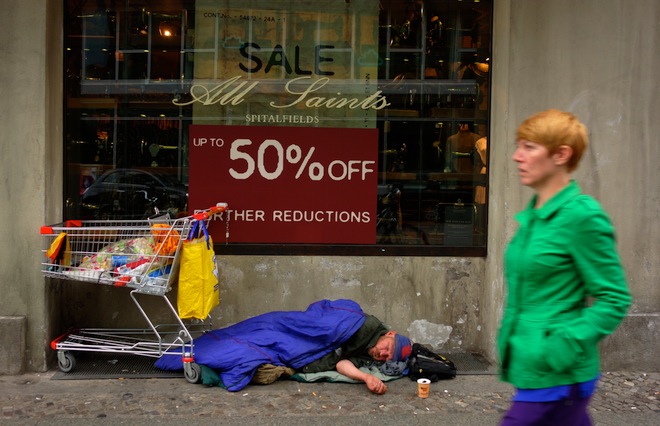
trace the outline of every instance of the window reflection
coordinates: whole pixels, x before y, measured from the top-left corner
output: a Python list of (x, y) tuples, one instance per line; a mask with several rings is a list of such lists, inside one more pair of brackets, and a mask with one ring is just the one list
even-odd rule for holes
[[(376, 245), (441, 247), (486, 246), (487, 157), (492, 1), (443, 0), (373, 0), (377, 18), (370, 20), (358, 14), (325, 14), (314, 9), (290, 12), (275, 1), (264, 2), (260, 16), (270, 16), (270, 21), (258, 23), (248, 16), (238, 23), (246, 30), (237, 38), (226, 28), (227, 2), (205, 2), (202, 9), (195, 0), (92, 2), (67, 2), (65, 25), (66, 103), (65, 141), (66, 147), (66, 200), (68, 218), (143, 216), (151, 209), (170, 209), (176, 214), (187, 214), (188, 128), (201, 113), (194, 106), (171, 102), (190, 100), (190, 87), (197, 82), (223, 79), (227, 57), (231, 43), (237, 44), (231, 54), (255, 71), (249, 78), (257, 79), (256, 63), (246, 61), (240, 50), (249, 43), (268, 53), (281, 46), (280, 63), (269, 64), (266, 53), (258, 71), (263, 76), (268, 67), (269, 92), (248, 107), (253, 114), (260, 114), (283, 82), (308, 72), (324, 71), (336, 82), (362, 84), (354, 70), (368, 58), (377, 64), (377, 82), (372, 90), (380, 90), (391, 105), (360, 121), (333, 112), (318, 116), (311, 126), (375, 126), (379, 131), (377, 197), (374, 201)], [(321, 37), (336, 45), (331, 62), (316, 66), (291, 46), (311, 43)], [(235, 108), (222, 108), (204, 117), (220, 124), (260, 125), (245, 122), (244, 115)], [(140, 176), (144, 179), (120, 183), (116, 176)], [(201, 9), (213, 25), (199, 26)], [(344, 74), (337, 73), (337, 63), (349, 63)]]

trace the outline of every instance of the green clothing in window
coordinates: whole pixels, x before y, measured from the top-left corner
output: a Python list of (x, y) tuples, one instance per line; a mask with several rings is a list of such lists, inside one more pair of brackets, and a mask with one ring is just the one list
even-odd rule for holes
[(348, 359), (358, 368), (369, 365), (375, 361), (368, 354), (367, 350), (375, 345), (380, 337), (390, 331), (382, 322), (375, 317), (371, 315), (366, 314), (364, 323), (341, 347), (317, 360), (310, 363), (300, 369), (301, 373), (315, 373), (334, 370), (338, 362), (343, 359)]
[(500, 377), (518, 388), (533, 389), (584, 382), (596, 378), (599, 373), (598, 342), (616, 328), (625, 315), (631, 299), (615, 245), (614, 230), (608, 217), (597, 201), (581, 192), (576, 182), (571, 183), (538, 209), (534, 208), (536, 200), (532, 199), (527, 209), (516, 215), (521, 226), (510, 243), (505, 254), (505, 274), (507, 282), (507, 294), (505, 310), (498, 337), (498, 349), (500, 357)]

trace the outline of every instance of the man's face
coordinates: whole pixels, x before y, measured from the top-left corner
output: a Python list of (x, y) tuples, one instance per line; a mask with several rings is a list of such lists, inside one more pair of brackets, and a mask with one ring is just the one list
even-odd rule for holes
[(387, 361), (393, 359), (394, 356), (395, 344), (394, 334), (387, 333), (379, 338), (375, 346), (374, 346), (368, 350), (369, 354), (374, 360), (379, 361)]

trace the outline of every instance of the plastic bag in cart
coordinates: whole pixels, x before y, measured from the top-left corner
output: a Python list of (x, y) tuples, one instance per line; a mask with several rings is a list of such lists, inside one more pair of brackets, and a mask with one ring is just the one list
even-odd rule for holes
[(56, 238), (53, 242), (49, 248), (46, 253), (47, 257), (50, 258), (53, 264), (59, 264), (62, 266), (71, 266), (70, 245), (68, 236), (65, 232), (61, 232)]
[[(213, 308), (219, 304), (219, 290), (217, 264), (215, 258), (212, 239), (207, 230), (204, 221), (197, 221), (193, 226), (190, 237), (184, 241), (182, 247), (178, 285), (177, 304), (179, 316), (183, 319), (205, 319)], [(197, 238), (198, 228), (203, 235)]]

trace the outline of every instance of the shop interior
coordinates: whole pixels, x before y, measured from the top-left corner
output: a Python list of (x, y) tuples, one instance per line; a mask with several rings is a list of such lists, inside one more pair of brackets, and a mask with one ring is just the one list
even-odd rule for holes
[[(491, 0), (380, 0), (378, 30), (378, 87), (392, 105), (378, 112), (377, 125), (379, 132), (378, 198), (374, 200), (376, 213), (376, 245), (485, 247), (488, 174), (489, 97), (492, 6)], [(172, 105), (172, 98), (186, 92), (190, 85), (196, 46), (194, 36), (195, 0), (143, 0), (122, 2), (71, 0), (66, 5), (65, 52), (65, 154), (66, 172), (65, 205), (67, 218), (143, 218), (162, 210), (177, 215), (187, 214), (187, 127), (192, 121), (191, 107)]]

